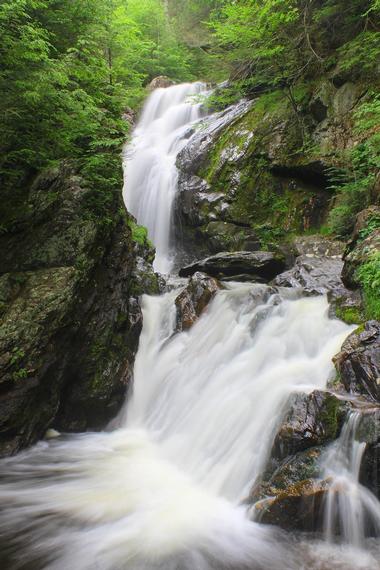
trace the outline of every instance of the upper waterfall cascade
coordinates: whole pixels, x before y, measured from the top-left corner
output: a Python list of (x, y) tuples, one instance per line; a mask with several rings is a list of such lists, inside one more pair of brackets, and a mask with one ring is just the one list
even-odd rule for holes
[(202, 103), (196, 99), (206, 88), (205, 84), (199, 82), (172, 86), (168, 88), (161, 88), (154, 91), (148, 99), (133, 135), (131, 143), (126, 146), (124, 157), (125, 180), (124, 189), (124, 197), (127, 208), (136, 218), (138, 223), (147, 228), (149, 237), (156, 247), (155, 269), (162, 273), (169, 273), (172, 265), (173, 247), (171, 241), (172, 219), (172, 211), (177, 185), (176, 157), (187, 141), (185, 136), (191, 125), (202, 116)]
[[(14, 568), (22, 567), (26, 559), (38, 570), (214, 570), (380, 570), (372, 545), (364, 552), (365, 537), (343, 546), (332, 541), (302, 537), (297, 541), (289, 534), (251, 520), (245, 502), (253, 485), (265, 468), (277, 429), (287, 409), (290, 394), (324, 389), (333, 373), (332, 359), (353, 328), (329, 316), (329, 305), (326, 296), (304, 297), (297, 291), (249, 283), (225, 283), (200, 319), (187, 332), (176, 332), (175, 299), (182, 284), (160, 296), (144, 296), (142, 302), (144, 324), (134, 370), (134, 385), (122, 410), (106, 432), (65, 435), (38, 444), (34, 448), (0, 462), (0, 536), (7, 541)], [(206, 88), (200, 82), (159, 89), (150, 96), (125, 157), (126, 172), (124, 193), (127, 206), (141, 224), (145, 225), (157, 248), (156, 270), (170, 272), (172, 255), (170, 238), (172, 209), (177, 180), (175, 157), (186, 142), (185, 134), (201, 114), (200, 102), (191, 98)], [(353, 432), (351, 423), (343, 433), (339, 449), (347, 447)], [(359, 485), (354, 467), (345, 475), (354, 490)], [(336, 514), (332, 496), (327, 527)], [(326, 467), (335, 476), (340, 458)]]

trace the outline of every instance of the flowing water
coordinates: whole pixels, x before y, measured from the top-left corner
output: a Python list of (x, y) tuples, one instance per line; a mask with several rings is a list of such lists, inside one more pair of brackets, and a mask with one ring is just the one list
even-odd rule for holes
[(202, 82), (174, 86), (168, 89), (161, 88), (154, 91), (148, 99), (130, 144), (126, 147), (124, 155), (125, 174), (124, 197), (127, 208), (137, 219), (139, 223), (147, 228), (149, 237), (156, 247), (155, 269), (161, 273), (169, 273), (172, 266), (172, 260), (174, 253), (171, 239), (172, 219), (172, 208), (176, 190), (177, 180), (176, 157), (187, 141), (186, 136), (192, 124), (202, 116), (202, 103), (196, 97), (207, 89)]
[(360, 548), (365, 548), (365, 541), (368, 530), (375, 536), (380, 537), (380, 504), (376, 497), (359, 482), (360, 470), (366, 446), (365, 442), (360, 439), (360, 426), (363, 419), (363, 412), (355, 411), (350, 414), (339, 439), (327, 453), (324, 463), (324, 476), (332, 480), (326, 503), (325, 514), (325, 531), (327, 540), (331, 543), (336, 542), (336, 535), (347, 544)]
[[(201, 319), (187, 332), (175, 333), (175, 299), (178, 289), (156, 297), (143, 297), (144, 326), (135, 365), (133, 389), (124, 408), (107, 432), (78, 434), (41, 442), (32, 449), (0, 462), (0, 540), (7, 545), (5, 569), (60, 570), (317, 570), (374, 570), (378, 565), (370, 553), (345, 552), (338, 546), (325, 542), (297, 541), (285, 533), (249, 520), (244, 500), (265, 465), (275, 433), (291, 393), (324, 388), (333, 371), (331, 360), (352, 328), (329, 317), (326, 297), (304, 298), (292, 290), (275, 290), (264, 285), (229, 283), (214, 299)], [(188, 95), (201, 89), (200, 84), (160, 90), (151, 96), (136, 132), (134, 150), (126, 162), (131, 171), (126, 177), (126, 196), (141, 224), (151, 217), (147, 209), (154, 208), (149, 234), (160, 244), (158, 266), (167, 270), (171, 265), (170, 236), (170, 211), (175, 189), (175, 152), (184, 144), (180, 137), (202, 110), (185, 100)], [(186, 110), (187, 122), (177, 116), (178, 106)], [(168, 158), (161, 165), (159, 156)]]

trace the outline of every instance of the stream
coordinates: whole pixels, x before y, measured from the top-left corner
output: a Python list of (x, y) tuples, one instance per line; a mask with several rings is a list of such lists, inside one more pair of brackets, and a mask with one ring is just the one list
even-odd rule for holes
[[(326, 504), (325, 534), (298, 536), (252, 520), (245, 501), (253, 485), (265, 468), (276, 432), (292, 393), (324, 389), (333, 373), (332, 359), (354, 327), (329, 317), (329, 306), (326, 296), (305, 297), (298, 291), (249, 283), (228, 283), (216, 296), (200, 319), (187, 332), (175, 332), (176, 320), (175, 298), (187, 282), (176, 279), (170, 290), (159, 296), (143, 296), (144, 325), (135, 365), (133, 387), (121, 412), (105, 432), (60, 436), (0, 462), (0, 534), (8, 546), (5, 553), (12, 562), (4, 569), (52, 570), (379, 570), (380, 543), (362, 532), (366, 510), (370, 512), (372, 526), (380, 525), (380, 509), (378, 500), (357, 481), (363, 445), (355, 439), (358, 417), (353, 415), (321, 468), (335, 482)], [(157, 249), (155, 269), (168, 275), (174, 264), (173, 213), (177, 176), (175, 160), (203, 116), (199, 95), (207, 89), (201, 82), (156, 90), (148, 99), (133, 138), (125, 151), (125, 200), (128, 208), (145, 227)], [(341, 516), (344, 531), (338, 540), (332, 530)], [(344, 484), (350, 499), (342, 499)]]

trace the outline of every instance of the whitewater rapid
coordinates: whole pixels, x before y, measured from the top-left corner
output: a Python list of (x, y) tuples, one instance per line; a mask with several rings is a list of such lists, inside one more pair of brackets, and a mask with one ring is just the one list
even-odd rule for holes
[[(324, 389), (333, 372), (332, 358), (353, 328), (330, 317), (327, 297), (303, 297), (299, 292), (253, 284), (229, 283), (219, 291), (199, 321), (187, 332), (176, 332), (175, 298), (186, 283), (178, 281), (174, 289), (160, 296), (144, 296), (142, 300), (144, 323), (134, 370), (134, 381), (124, 407), (105, 432), (67, 435), (39, 443), (34, 448), (0, 462), (0, 566), (6, 570), (163, 570), (320, 570), (375, 570), (375, 558), (322, 543), (293, 543), (292, 536), (250, 520), (245, 501), (250, 489), (265, 467), (277, 429), (292, 393)], [(173, 246), (171, 242), (172, 212), (177, 180), (175, 158), (202, 113), (200, 102), (191, 98), (205, 88), (199, 82), (157, 91), (149, 98), (131, 144), (126, 148), (124, 197), (128, 206), (148, 231), (157, 248), (156, 268), (165, 273), (172, 267)]]
[(44, 560), (43, 568), (58, 570), (131, 569), (182, 568), (208, 570), (214, 567), (292, 569), (300, 567), (280, 541), (277, 531), (250, 521), (243, 503), (251, 486), (264, 467), (275, 431), (290, 393), (324, 387), (333, 370), (331, 360), (350, 330), (344, 323), (329, 319), (327, 298), (295, 298), (293, 291), (285, 290), (280, 294), (263, 285), (229, 284), (225, 290), (219, 292), (206, 313), (188, 332), (174, 334), (175, 320), (174, 291), (159, 297), (143, 297), (144, 327), (136, 362), (133, 390), (114, 430), (108, 433), (77, 435), (41, 443), (33, 449), (0, 463), (0, 534), (7, 536), (17, 558), (20, 547), (23, 556)]

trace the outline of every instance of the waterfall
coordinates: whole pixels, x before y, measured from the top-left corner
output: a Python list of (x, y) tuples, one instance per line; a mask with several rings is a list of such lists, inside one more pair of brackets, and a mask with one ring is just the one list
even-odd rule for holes
[[(353, 327), (330, 318), (327, 297), (303, 297), (295, 291), (245, 283), (228, 283), (216, 295), (201, 318), (187, 332), (175, 332), (175, 298), (183, 284), (160, 296), (143, 296), (144, 325), (134, 369), (134, 383), (126, 405), (107, 432), (59, 436), (0, 463), (0, 546), (13, 563), (8, 569), (23, 568), (25, 560), (40, 570), (245, 570), (360, 569), (360, 565), (340, 564), (340, 559), (321, 565), (321, 554), (308, 547), (299, 548), (288, 534), (250, 520), (245, 504), (246, 495), (265, 467), (275, 435), (291, 393), (325, 388), (333, 370), (332, 359)], [(188, 99), (205, 88), (199, 83), (155, 91), (148, 100), (131, 143), (126, 150), (125, 201), (140, 223), (146, 225), (157, 248), (156, 269), (165, 272), (170, 270), (172, 253), (170, 239), (171, 213), (177, 178), (175, 156), (186, 141), (185, 136), (200, 115), (200, 104)]]
[(136, 218), (138, 223), (147, 228), (149, 237), (156, 247), (155, 269), (162, 273), (169, 273), (172, 266), (173, 253), (171, 240), (172, 220), (172, 210), (177, 184), (176, 157), (187, 141), (186, 135), (192, 124), (200, 118), (202, 113), (202, 104), (196, 97), (207, 88), (203, 83), (198, 82), (157, 89), (148, 98), (130, 144), (126, 146), (124, 154), (124, 163), (125, 181), (123, 194), (127, 208)]
[(344, 543), (360, 548), (365, 548), (366, 529), (370, 529), (373, 535), (380, 537), (380, 504), (376, 497), (359, 482), (360, 469), (364, 452), (367, 444), (361, 440), (359, 430), (364, 415), (359, 411), (355, 411), (350, 414), (344, 426), (340, 437), (327, 453), (324, 463), (324, 477), (331, 481), (326, 503), (325, 514), (325, 532), (327, 540), (332, 543), (340, 536)]
[(329, 319), (327, 298), (298, 298), (290, 289), (278, 294), (266, 286), (250, 284), (229, 284), (215, 298), (206, 314), (187, 332), (174, 334), (174, 301), (177, 291), (143, 299), (144, 327), (135, 368), (134, 388), (116, 429), (106, 433), (67, 436), (39, 444), (34, 448), (0, 463), (0, 534), (7, 536), (15, 551), (44, 562), (43, 568), (58, 570), (122, 569), (135, 570), (167, 569), (210, 570), (214, 568), (294, 570), (299, 567), (276, 531), (249, 520), (243, 502), (254, 480), (264, 467), (284, 405), (293, 391), (324, 388), (332, 370), (331, 360), (351, 328), (339, 321)]

